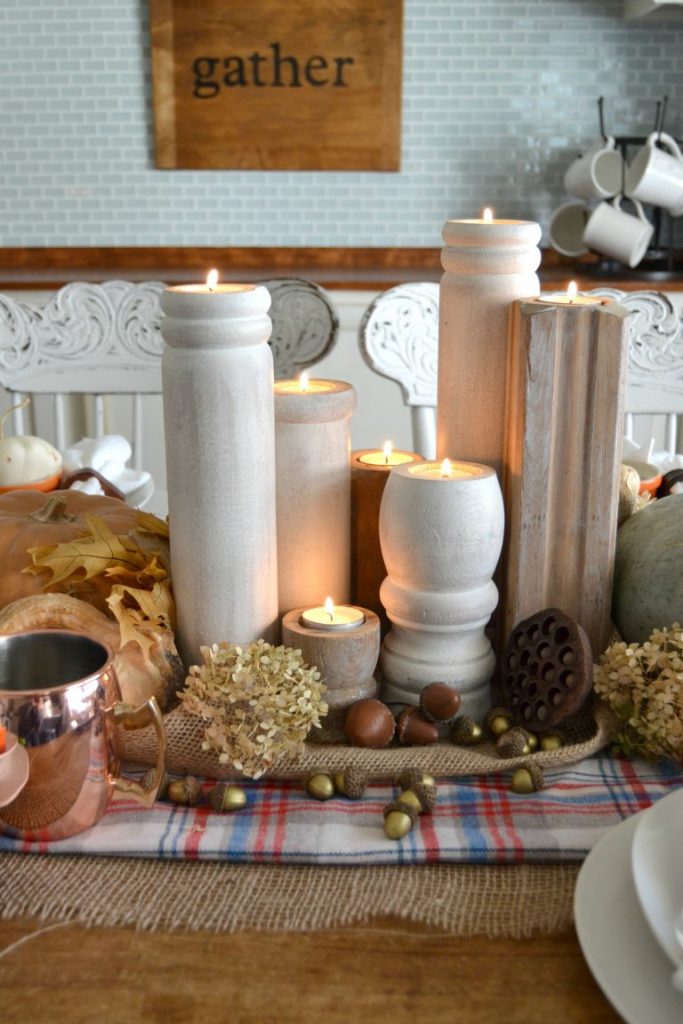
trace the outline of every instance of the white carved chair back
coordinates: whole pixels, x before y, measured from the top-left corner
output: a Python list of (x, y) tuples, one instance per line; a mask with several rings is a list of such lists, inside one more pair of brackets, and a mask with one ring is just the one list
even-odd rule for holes
[[(0, 386), (22, 398), (25, 394), (54, 396), (54, 442), (61, 450), (77, 439), (67, 434), (67, 397), (77, 394), (94, 396), (94, 431), (97, 438), (105, 434), (105, 395), (133, 395), (132, 448), (135, 469), (144, 466), (142, 396), (161, 393), (161, 355), (163, 347), (159, 298), (166, 285), (160, 282), (131, 283), (111, 280), (102, 284), (71, 283), (58, 290), (41, 309), (0, 294)], [(338, 330), (338, 317), (325, 291), (313, 283), (295, 278), (279, 278), (262, 281), (271, 293), (272, 349), (276, 377), (289, 377), (321, 360), (335, 346)], [(24, 409), (13, 412), (14, 434), (27, 433)]]
[[(365, 362), (376, 372), (397, 382), (402, 390), (405, 404), (411, 409), (414, 449), (427, 458), (435, 458), (435, 413), (437, 397), (438, 326), (439, 284), (423, 282), (402, 285), (389, 289), (374, 300), (364, 314), (359, 330), (359, 345)], [(638, 415), (665, 416), (664, 446), (671, 452), (683, 453), (683, 314), (678, 313), (667, 296), (658, 292), (627, 292), (602, 287), (589, 293), (613, 298), (634, 312), (629, 324), (629, 358), (625, 430), (626, 436), (633, 439)]]
[(630, 340), (627, 385), (625, 435), (633, 441), (638, 416), (664, 417), (664, 445), (669, 452), (683, 453), (683, 315), (676, 310), (666, 295), (656, 291), (625, 292), (617, 289), (599, 288), (588, 293), (613, 298), (632, 312), (629, 324)]
[(405, 404), (411, 411), (413, 446), (415, 451), (430, 460), (436, 457), (435, 415), (437, 396), (438, 316), (439, 285), (430, 281), (396, 286), (382, 293), (370, 305), (363, 316), (359, 330), (359, 346), (365, 362), (377, 373), (397, 382), (401, 388)]

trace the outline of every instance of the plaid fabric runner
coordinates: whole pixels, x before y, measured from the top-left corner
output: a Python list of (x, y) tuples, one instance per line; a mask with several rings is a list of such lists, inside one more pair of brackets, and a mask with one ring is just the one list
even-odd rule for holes
[(391, 785), (373, 784), (361, 801), (336, 798), (323, 804), (311, 799), (297, 783), (260, 782), (246, 785), (249, 806), (235, 814), (216, 814), (206, 802), (190, 809), (160, 802), (149, 811), (130, 801), (116, 801), (95, 828), (66, 840), (45, 843), (37, 834), (32, 841), (16, 841), (0, 836), (0, 851), (14, 851), (287, 864), (405, 864), (448, 863), (504, 864), (582, 860), (607, 829), (683, 784), (683, 773), (673, 765), (620, 760), (603, 755), (547, 774), (545, 790), (525, 797), (513, 793), (505, 776), (478, 776), (438, 782), (438, 800), (432, 814), (421, 816), (412, 832), (399, 842), (388, 840), (383, 833), (383, 808), (396, 795)]

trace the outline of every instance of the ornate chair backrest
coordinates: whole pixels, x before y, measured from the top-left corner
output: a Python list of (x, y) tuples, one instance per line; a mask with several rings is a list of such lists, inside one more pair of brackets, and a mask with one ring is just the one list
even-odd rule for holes
[[(427, 458), (435, 458), (435, 411), (437, 399), (438, 323), (439, 285), (423, 282), (397, 286), (381, 294), (368, 307), (360, 324), (359, 343), (364, 360), (374, 371), (397, 382), (401, 387), (405, 403), (411, 410), (414, 449)], [(625, 431), (627, 437), (633, 438), (636, 425), (635, 417), (642, 414), (665, 416), (665, 447), (672, 452), (683, 453), (683, 314), (677, 312), (666, 295), (658, 292), (627, 292), (602, 287), (589, 293), (613, 298), (634, 312), (629, 324), (629, 359)]]
[(365, 362), (377, 373), (395, 381), (400, 385), (405, 403), (411, 410), (413, 442), (414, 450), (428, 459), (434, 459), (436, 454), (435, 415), (437, 395), (438, 313), (439, 287), (437, 283), (421, 282), (396, 286), (380, 294), (370, 305), (363, 316), (359, 330), (359, 346)]
[[(105, 395), (124, 394), (133, 396), (132, 448), (135, 468), (143, 467), (142, 395), (161, 393), (161, 355), (163, 347), (159, 298), (166, 285), (160, 282), (131, 283), (111, 280), (102, 284), (71, 283), (58, 290), (41, 309), (0, 294), (0, 386), (16, 394), (54, 395), (54, 443), (62, 450), (75, 439), (67, 436), (67, 397), (73, 394), (94, 395), (94, 436), (103, 436), (105, 419)], [(271, 293), (272, 349), (276, 377), (288, 377), (322, 359), (336, 343), (339, 319), (325, 291), (313, 283), (295, 278), (278, 278), (262, 281)], [(20, 409), (13, 414), (15, 434), (26, 433), (24, 411)]]

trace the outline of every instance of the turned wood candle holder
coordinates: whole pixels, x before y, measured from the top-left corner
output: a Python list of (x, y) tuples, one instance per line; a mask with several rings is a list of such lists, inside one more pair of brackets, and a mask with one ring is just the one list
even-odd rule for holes
[(505, 432), (506, 352), (510, 303), (515, 299), (538, 294), (539, 282), (535, 272), (540, 262), (541, 227), (533, 221), (483, 220), (448, 220), (443, 229), (442, 263), (444, 271), (440, 285), (437, 424), (437, 456), (456, 458), (490, 465), (501, 476)]
[(283, 642), (286, 646), (301, 650), (306, 663), (317, 666), (326, 687), (325, 700), (328, 706), (328, 713), (322, 721), (322, 728), (311, 731), (308, 740), (319, 742), (336, 742), (345, 738), (344, 723), (348, 707), (360, 699), (376, 697), (379, 686), (374, 676), (380, 651), (380, 625), (378, 616), (371, 609), (360, 609), (364, 614), (364, 621), (354, 629), (337, 632), (313, 628), (302, 623), (301, 618), (306, 609), (300, 608), (289, 611), (283, 618), (282, 627)]
[(186, 666), (200, 661), (200, 646), (224, 641), (245, 644), (262, 637), (275, 641), (278, 627), (273, 392), (273, 362), (267, 342), (271, 329), (269, 292), (262, 286), (236, 284), (215, 286), (181, 286), (169, 288), (161, 295), (163, 350), (162, 371), (171, 553), (179, 651)]
[(365, 449), (351, 452), (351, 600), (355, 604), (372, 609), (380, 618), (383, 634), (389, 627), (389, 622), (379, 596), (380, 587), (387, 574), (381, 550), (379, 531), (380, 505), (388, 477), (394, 466), (425, 461), (418, 454), (401, 450), (393, 450), (386, 456), (380, 450)]
[(338, 381), (311, 380), (303, 390), (299, 381), (282, 380), (275, 383), (275, 421), (279, 604), (281, 615), (294, 608), (319, 605), (330, 595), (338, 605), (351, 598), (351, 567), (350, 418), (358, 402), (353, 385)]
[(618, 499), (628, 347), (627, 310), (610, 301), (580, 297), (576, 302), (533, 299), (514, 303), (509, 351), (506, 423), (506, 467), (504, 486), (507, 520), (506, 541), (502, 564), (502, 587), (499, 637), (503, 643), (517, 623), (544, 607), (554, 606), (577, 620), (587, 634), (596, 657), (607, 645), (610, 629), (610, 611), (618, 510)]
[(384, 640), (381, 653), (382, 699), (391, 703), (417, 704), (422, 688), (437, 680), (456, 687), (462, 696), (461, 712), (479, 719), (490, 706), (490, 683), (495, 667), (495, 656), (484, 629), (497, 603), (498, 593), (492, 578), (502, 548), (504, 523), (503, 499), (496, 475), (491, 467), (468, 463), (453, 463), (447, 476), (440, 462), (395, 467), (389, 478), (381, 505), (380, 540), (388, 574), (379, 594), (392, 625)]

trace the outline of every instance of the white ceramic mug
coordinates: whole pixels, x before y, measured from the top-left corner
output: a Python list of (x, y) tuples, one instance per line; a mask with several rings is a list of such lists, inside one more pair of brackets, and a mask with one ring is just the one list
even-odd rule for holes
[(578, 257), (587, 253), (589, 249), (583, 240), (585, 226), (592, 210), (585, 202), (578, 200), (572, 200), (563, 203), (551, 213), (548, 230), (550, 243), (557, 252), (569, 257)]
[[(626, 175), (625, 192), (630, 198), (654, 204), (665, 209), (674, 216), (683, 215), (683, 154), (675, 140), (668, 134), (655, 132), (649, 136), (646, 143), (638, 152), (629, 166)], [(667, 147), (666, 149), (659, 148), (657, 143)]]
[(623, 197), (617, 196), (613, 200), (600, 203), (593, 211), (586, 225), (583, 237), (584, 242), (590, 249), (619, 261), (631, 267), (637, 266), (645, 255), (655, 229), (646, 217), (641, 204), (636, 200), (631, 200), (636, 210), (635, 216), (621, 209)]
[(601, 199), (613, 196), (622, 190), (623, 160), (621, 152), (615, 148), (615, 141), (613, 137), (597, 141), (568, 167), (564, 177), (564, 185), (568, 194), (586, 199)]

